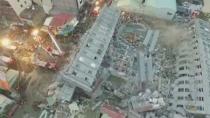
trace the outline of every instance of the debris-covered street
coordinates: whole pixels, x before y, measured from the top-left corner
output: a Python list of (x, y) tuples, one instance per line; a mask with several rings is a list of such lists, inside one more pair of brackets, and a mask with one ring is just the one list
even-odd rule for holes
[(210, 12), (208, 0), (62, 0), (58, 1), (40, 0), (19, 0), (15, 1), (7, 0), (0, 0), (0, 43), (0, 118), (210, 118), (209, 83), (209, 71), (210, 19)]

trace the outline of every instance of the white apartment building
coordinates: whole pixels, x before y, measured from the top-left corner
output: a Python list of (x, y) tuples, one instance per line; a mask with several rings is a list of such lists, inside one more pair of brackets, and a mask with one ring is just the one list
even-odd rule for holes
[(117, 9), (113, 7), (104, 7), (101, 11), (100, 15), (98, 17), (95, 22), (95, 23), (88, 32), (84, 34), (81, 38), (83, 41), (81, 45), (80, 50), (77, 54), (73, 61), (71, 65), (66, 65), (65, 70), (61, 73), (63, 77), (64, 80), (70, 84), (74, 85), (82, 89), (88, 93), (91, 93), (94, 88), (95, 82), (96, 82), (98, 78), (96, 77), (106, 51), (107, 50), (111, 39), (120, 16), (120, 11)]
[(32, 1), (30, 0), (7, 0), (14, 10), (18, 16), (20, 15), (22, 11), (23, 11), (27, 8), (31, 7), (32, 3)]
[(179, 112), (180, 111), (181, 112), (186, 111), (193, 114), (199, 114), (210, 115), (210, 23), (202, 20), (201, 19), (197, 19), (192, 23), (191, 23), (188, 30), (192, 37), (190, 39), (182, 41), (177, 47), (176, 52), (177, 52), (176, 63), (177, 80), (175, 80), (172, 90), (172, 97), (171, 104), (173, 109)]

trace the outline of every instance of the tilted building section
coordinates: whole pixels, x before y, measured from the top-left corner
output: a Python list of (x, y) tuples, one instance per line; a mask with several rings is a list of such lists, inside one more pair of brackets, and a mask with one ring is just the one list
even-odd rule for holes
[(68, 81), (71, 84), (73, 84), (84, 90), (88, 92), (92, 92), (92, 87), (96, 79), (96, 75), (108, 47), (113, 34), (120, 15), (120, 11), (112, 7), (105, 7), (101, 12), (92, 28), (82, 37), (82, 40), (84, 40), (83, 44), (81, 46), (80, 50), (76, 56), (72, 64), (73, 65), (68, 65), (68, 66), (63, 74), (64, 78), (64, 80)]

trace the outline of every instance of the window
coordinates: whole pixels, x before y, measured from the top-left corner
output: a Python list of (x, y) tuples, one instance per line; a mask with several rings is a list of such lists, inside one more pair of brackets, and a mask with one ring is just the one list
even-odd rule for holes
[(187, 74), (180, 74), (179, 77), (183, 77), (187, 76)]
[(178, 92), (184, 92), (184, 88), (178, 88)]
[(171, 12), (167, 12), (167, 15), (171, 15), (169, 16), (173, 15)]
[(197, 106), (197, 110), (204, 111), (204, 107), (200, 106)]
[(198, 88), (199, 93), (200, 92), (203, 92), (203, 88)]
[(95, 63), (91, 63), (90, 65), (92, 68), (96, 68), (96, 64)]
[(92, 74), (92, 71), (89, 70), (88, 73), (91, 74)]
[(200, 61), (200, 59), (198, 57), (197, 59), (193, 59), (196, 61)]
[(20, 0), (17, 0), (17, 2), (20, 2)]
[(189, 84), (189, 81), (187, 80), (185, 80), (185, 84)]
[(179, 100), (183, 100), (185, 98), (181, 96), (178, 96), (177, 99)]
[(88, 79), (89, 78), (85, 77), (85, 81), (88, 81)]
[(187, 55), (180, 55), (179, 58), (183, 58), (187, 57)]
[(23, 6), (21, 3), (20, 7), (22, 8)]
[(76, 76), (78, 74), (74, 71), (73, 70), (72, 75)]
[(196, 98), (200, 101), (204, 101), (204, 98), (202, 97), (198, 97)]
[(178, 84), (184, 84), (184, 81), (179, 81)]
[(196, 76), (202, 75), (202, 72), (197, 73), (199, 72), (195, 73), (195, 77)]
[[(198, 40), (195, 40), (195, 43), (198, 43)], [(195, 36), (194, 37), (195, 39)]]
[(185, 88), (185, 92), (189, 92), (190, 91), (189, 88)]
[(188, 62), (185, 60), (183, 60), (178, 63), (180, 64), (186, 64)]
[(178, 104), (177, 107), (179, 107), (183, 108), (183, 105)]
[(187, 96), (185, 96), (185, 100), (189, 100), (189, 97)]
[(184, 67), (183, 66), (178, 69), (180, 70), (184, 70)]
[(28, 4), (26, 3), (28, 2), (24, 1), (25, 4)]
[(198, 52), (194, 53), (197, 55), (198, 55)]
[(101, 48), (100, 50), (99, 48), (97, 51), (97, 55), (98, 53), (100, 55), (102, 52)]
[(201, 80), (195, 80), (195, 83), (198, 84), (203, 83), (203, 81)]
[(82, 4), (83, 0), (79, 0), (79, 3)]
[(197, 47), (193, 47), (193, 49), (197, 49)]
[(197, 68), (201, 68), (201, 65), (197, 65)]

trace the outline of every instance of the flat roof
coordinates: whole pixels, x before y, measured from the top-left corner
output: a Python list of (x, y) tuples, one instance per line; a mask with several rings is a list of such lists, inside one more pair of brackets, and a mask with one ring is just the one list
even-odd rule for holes
[(146, 4), (145, 2), (146, 6), (150, 6), (156, 8), (165, 8), (170, 9), (174, 11), (177, 11), (177, 7), (176, 0), (146, 0)]

